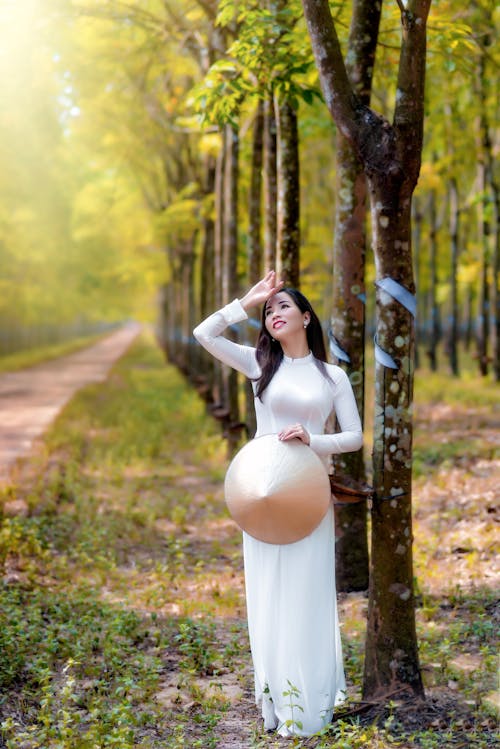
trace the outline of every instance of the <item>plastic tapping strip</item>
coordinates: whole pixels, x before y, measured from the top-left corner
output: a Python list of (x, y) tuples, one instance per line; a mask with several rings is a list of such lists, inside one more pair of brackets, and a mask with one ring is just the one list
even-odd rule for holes
[(411, 294), (406, 288), (390, 277), (385, 277), (379, 281), (375, 281), (375, 285), (387, 293), (395, 299), (411, 313), (414, 318), (417, 310), (416, 295)]
[(328, 332), (330, 351), (334, 357), (342, 361), (349, 363), (351, 362), (349, 355), (341, 348), (337, 340), (330, 329)]
[(387, 368), (398, 369), (399, 367), (391, 356), (385, 351), (380, 347), (377, 341), (377, 337), (375, 334), (374, 338), (375, 354), (375, 358), (377, 362)]
[[(416, 296), (412, 294), (406, 288), (390, 277), (386, 277), (378, 281), (374, 282), (376, 286), (391, 296), (409, 311), (412, 316), (415, 317), (417, 308), (416, 301)], [(377, 362), (388, 368), (395, 369), (399, 368), (393, 358), (378, 345), (376, 334), (374, 337), (375, 351), (375, 357)]]

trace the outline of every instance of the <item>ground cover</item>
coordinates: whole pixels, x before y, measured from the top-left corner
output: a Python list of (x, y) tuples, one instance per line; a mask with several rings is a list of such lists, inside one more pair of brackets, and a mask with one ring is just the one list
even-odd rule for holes
[(1, 498), (0, 557), (0, 748), (46, 749), (222, 747), (368, 747), (496, 747), (496, 650), (498, 573), (494, 571), (499, 457), (495, 406), (499, 390), (471, 377), (459, 385), (440, 375), (425, 377), (417, 388), (415, 451), (415, 583), (418, 595), (418, 632), (427, 701), (418, 703), (402, 692), (382, 704), (360, 704), (366, 605), (364, 594), (341, 594), (340, 603), (350, 700), (328, 732), (306, 740), (282, 740), (262, 732), (252, 697), (252, 679), (247, 642), (240, 534), (228, 518), (222, 498), (222, 481), (226, 466), (226, 451), (217, 426), (206, 414), (202, 402), (175, 369), (167, 366), (151, 340), (144, 334), (112, 371), (107, 383), (83, 389), (65, 409), (33, 459), (21, 466)]
[(13, 372), (73, 353), (91, 345), (107, 335), (109, 335), (110, 329), (107, 329), (105, 332), (94, 334), (85, 335), (62, 342), (38, 346), (13, 353), (0, 356), (0, 372)]

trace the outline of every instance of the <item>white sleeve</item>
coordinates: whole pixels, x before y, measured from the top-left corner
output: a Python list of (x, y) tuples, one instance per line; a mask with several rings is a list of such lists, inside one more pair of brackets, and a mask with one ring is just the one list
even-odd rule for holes
[(194, 329), (193, 334), (197, 341), (211, 354), (225, 364), (239, 371), (249, 378), (256, 378), (260, 376), (261, 371), (256, 359), (255, 348), (233, 342), (220, 334), (230, 325), (248, 319), (248, 315), (237, 298), (231, 303), (209, 316)]
[(335, 366), (335, 382), (334, 405), (335, 413), (341, 431), (335, 434), (314, 434), (310, 436), (310, 446), (320, 456), (357, 451), (362, 445), (363, 441), (362, 428), (357, 406), (353, 391), (347, 375), (341, 368)]

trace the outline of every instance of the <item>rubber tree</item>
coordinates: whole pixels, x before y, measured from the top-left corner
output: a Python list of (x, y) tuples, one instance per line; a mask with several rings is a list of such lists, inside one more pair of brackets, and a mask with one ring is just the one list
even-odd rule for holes
[[(417, 290), (422, 288), (421, 278), (422, 262), (422, 229), (423, 217), (419, 199), (415, 198), (412, 203), (413, 245), (415, 281)], [(424, 336), (421, 326), (417, 324), (415, 335), (415, 368), (418, 369), (421, 361), (420, 350), (420, 345)], [(425, 295), (421, 295), (419, 308), (417, 313), (419, 320), (426, 320), (426, 304)]]
[(264, 232), (264, 269), (276, 267), (277, 227), (277, 144), (276, 121), (273, 96), (269, 94), (264, 101), (264, 153), (263, 176), (264, 202), (265, 208), (264, 213), (265, 217)]
[[(477, 162), (477, 189), (479, 197), (478, 204), (478, 235), (481, 248), (481, 261), (479, 307), (477, 338), (477, 357), (480, 375), (486, 376), (489, 370), (490, 356), (489, 346), (491, 318), (490, 268), (491, 262), (491, 221), (488, 206), (490, 199), (490, 192), (492, 168), (492, 147), (488, 117), (488, 109), (486, 103), (486, 92), (488, 84), (486, 77), (486, 55), (484, 51), (479, 57), (477, 63), (475, 81), (476, 96), (479, 104), (476, 122)], [(490, 45), (490, 40), (483, 40), (485, 51)]]
[[(255, 285), (262, 277), (263, 273), (262, 210), (263, 165), (264, 153), (264, 101), (259, 99), (254, 118), (251, 157), (250, 190), (249, 188), (247, 271), (249, 286)], [(245, 383), (245, 420), (248, 436), (253, 437), (256, 430), (256, 421), (252, 383), (246, 378)], [(255, 326), (259, 324), (259, 311), (254, 309), (249, 312)]]
[(451, 255), (450, 284), (451, 288), (451, 300), (450, 329), (448, 335), (448, 353), (451, 371), (455, 378), (459, 376), (458, 342), (459, 336), (459, 313), (458, 290), (458, 274), (460, 246), (459, 241), (460, 217), (459, 195), (458, 184), (455, 177), (451, 176), (448, 182), (449, 222), (450, 245)]
[[(238, 295), (237, 259), (238, 249), (239, 161), (239, 131), (233, 124), (226, 124), (225, 129), (225, 145), (226, 149), (223, 191), (224, 195), (223, 208), (223, 266), (222, 270), (223, 304), (227, 304)], [(225, 435), (227, 438), (228, 452), (231, 457), (237, 448), (239, 438), (239, 432), (242, 427), (239, 411), (238, 392), (238, 373), (233, 369), (224, 368), (224, 400), (227, 405), (228, 415), (224, 425)], [(236, 341), (238, 335), (231, 330), (228, 334)]]
[[(435, 190), (430, 190), (428, 201), (429, 237), (429, 257), (430, 279), (429, 297), (430, 317), (429, 336), (427, 350), (431, 371), (437, 371), (438, 367), (438, 345), (440, 338), (440, 323), (439, 308), (437, 299), (438, 277), (438, 267), (437, 263), (438, 253), (438, 222), (436, 204), (437, 202)], [(451, 270), (451, 283), (452, 289), (456, 289), (456, 276)], [(452, 290), (452, 296), (456, 293)]]
[(279, 275), (287, 285), (298, 287), (300, 283), (300, 189), (299, 166), (299, 143), (297, 113), (293, 104), (289, 99), (281, 100), (280, 95), (275, 96), (275, 108), (277, 127), (277, 251)]
[(372, 234), (376, 271), (377, 297), (374, 443), (373, 448), (373, 476), (372, 539), (367, 633), (363, 690), (365, 698), (387, 694), (400, 687), (409, 686), (418, 694), (423, 694), (417, 647), (413, 582), (411, 497), (413, 369), (414, 349), (414, 285), (411, 240), (411, 199), (419, 176), (423, 135), (425, 66), (426, 60), (426, 24), (431, 0), (410, 0), (404, 5), (400, 2), (402, 32), (394, 113), (392, 123), (362, 102), (349, 81), (328, 0), (302, 0), (303, 7), (325, 101), (338, 128), (355, 148), (367, 178), (370, 198)]
[[(498, 46), (493, 43), (496, 37), (495, 26), (495, 13), (497, 13), (497, 4), (492, 0), (488, 3), (473, 3), (481, 15), (481, 23), (487, 27), (480, 37), (481, 69), (478, 76), (479, 101), (481, 129), (481, 157), (485, 162), (484, 179), (489, 195), (490, 216), (488, 229), (490, 245), (489, 249), (491, 274), (491, 296), (490, 312), (492, 333), (491, 354), (493, 374), (496, 382), (500, 382), (500, 178), (498, 168), (498, 159), (495, 161), (495, 116), (492, 112), (497, 112), (498, 98), (497, 94)], [(485, 212), (489, 209), (485, 204)]]
[[(305, 61), (302, 56), (303, 34), (293, 36), (293, 25), (301, 17), (300, 4), (295, 0), (293, 11), (283, 0), (263, 4), (250, 0), (242, 6), (230, 1), (220, 4), (216, 24), (224, 36), (224, 44), (220, 45), (221, 54), (209, 68), (203, 80), (192, 92), (193, 108), (204, 124), (219, 127), (224, 134), (224, 177), (220, 168), (216, 182), (215, 212), (216, 216), (215, 245), (222, 241), (226, 248), (229, 223), (237, 218), (237, 177), (225, 200), (219, 199), (228, 189), (229, 152), (226, 147), (234, 138), (227, 133), (246, 130), (244, 123), (251, 112), (256, 109), (250, 178), (250, 194), (248, 215), (247, 282), (254, 282), (266, 267), (277, 267), (289, 284), (299, 285), (299, 213), (300, 195), (297, 115), (299, 97), (308, 86), (305, 74), (314, 66), (309, 48)], [(225, 432), (231, 442), (243, 426), (237, 413), (237, 389), (235, 372), (218, 389), (220, 396), (214, 398), (213, 413), (224, 421)], [(218, 274), (234, 291), (222, 295), (220, 303), (224, 304), (239, 293), (236, 282), (237, 235), (235, 223), (231, 233), (234, 250), (230, 252), (226, 249), (222, 255), (215, 250), (216, 287)], [(252, 393), (247, 385), (246, 427), (249, 434), (254, 428)], [(265, 208), (264, 253), (259, 245), (262, 230), (260, 214), (262, 202)], [(217, 257), (223, 258), (217, 275)], [(248, 329), (239, 334), (247, 338)]]
[[(363, 167), (351, 142), (338, 130), (336, 143), (337, 160), (337, 194), (333, 259), (333, 306), (330, 325), (341, 357), (339, 361), (348, 373), (362, 420), (364, 415), (365, 353), (365, 276), (367, 185)], [(366, 503), (336, 505), (336, 572), (337, 588), (344, 591), (361, 590), (368, 588), (368, 553)], [(351, 86), (363, 104), (369, 104), (382, 4), (368, 0), (357, 0), (353, 4), (346, 59), (346, 70)], [(344, 454), (335, 458), (335, 472), (344, 474), (359, 482), (365, 479), (363, 448), (353, 453)]]

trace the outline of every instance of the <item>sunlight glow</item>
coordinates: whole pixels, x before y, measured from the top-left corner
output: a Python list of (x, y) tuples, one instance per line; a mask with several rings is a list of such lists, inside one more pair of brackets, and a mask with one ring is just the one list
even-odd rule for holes
[(18, 90), (30, 85), (30, 70), (33, 53), (33, 48), (36, 44), (38, 26), (40, 22), (40, 0), (0, 0), (0, 74), (2, 78), (2, 87), (7, 96), (15, 95)]

